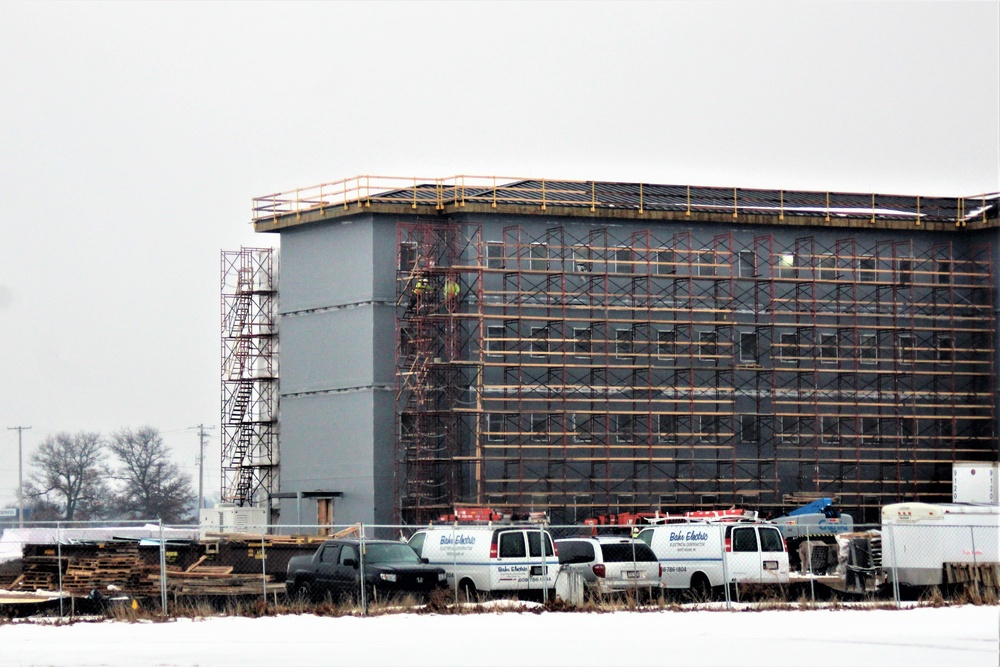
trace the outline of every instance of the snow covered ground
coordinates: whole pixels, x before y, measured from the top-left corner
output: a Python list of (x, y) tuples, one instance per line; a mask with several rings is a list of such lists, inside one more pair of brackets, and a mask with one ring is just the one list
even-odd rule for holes
[(240, 618), (183, 619), (161, 623), (94, 622), (60, 626), (36, 622), (0, 625), (0, 663), (3, 667), (54, 665), (98, 666), (257, 665), (602, 665), (741, 665), (809, 664), (862, 666), (997, 665), (1000, 659), (1000, 607), (965, 607), (890, 610), (722, 611), (579, 613), (491, 613), (460, 615), (388, 615), (368, 618), (299, 616)]

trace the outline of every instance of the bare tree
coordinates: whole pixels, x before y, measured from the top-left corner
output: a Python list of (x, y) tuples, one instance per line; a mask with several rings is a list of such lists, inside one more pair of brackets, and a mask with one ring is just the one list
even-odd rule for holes
[(99, 433), (82, 431), (76, 434), (62, 433), (47, 437), (30, 457), (30, 461), (35, 470), (25, 487), (25, 496), (33, 510), (33, 518), (40, 519), (83, 520), (101, 518), (105, 510), (110, 491), (107, 482), (107, 469), (103, 462), (104, 444)]
[(177, 464), (170, 459), (170, 450), (166, 447), (158, 430), (152, 427), (146, 426), (134, 429), (126, 428), (112, 434), (108, 447), (118, 460), (119, 466), (113, 476), (122, 483), (122, 491), (115, 496), (115, 511), (122, 518), (146, 519), (157, 518), (173, 523), (191, 520), (190, 510), (194, 493), (191, 487), (190, 477), (182, 472)]

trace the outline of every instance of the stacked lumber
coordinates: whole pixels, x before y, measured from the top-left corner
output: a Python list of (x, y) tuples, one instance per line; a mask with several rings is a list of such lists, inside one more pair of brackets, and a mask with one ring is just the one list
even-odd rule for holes
[(10, 585), (10, 590), (27, 591), (45, 590), (50, 591), (58, 590), (59, 584), (59, 567), (66, 567), (67, 559), (53, 556), (34, 556), (22, 559), (22, 574)]
[[(233, 574), (233, 566), (205, 565), (206, 557), (202, 556), (198, 561), (184, 571), (168, 569), (167, 578), (168, 591), (177, 596), (203, 596), (260, 594), (266, 584), (269, 592), (279, 585), (273, 584), (273, 575), (249, 574)], [(284, 588), (282, 583), (279, 588)]]
[(974, 563), (945, 563), (945, 583), (959, 583), (978, 582), (989, 587), (1000, 587), (1000, 566), (996, 563)]
[(150, 586), (148, 575), (154, 573), (159, 576), (158, 566), (145, 563), (141, 558), (136, 545), (107, 545), (92, 556), (79, 557), (71, 561), (63, 577), (63, 588), (72, 594), (79, 595), (86, 595), (92, 590), (105, 591), (109, 586), (113, 586), (128, 594), (139, 596), (152, 596), (158, 594), (159, 586)]

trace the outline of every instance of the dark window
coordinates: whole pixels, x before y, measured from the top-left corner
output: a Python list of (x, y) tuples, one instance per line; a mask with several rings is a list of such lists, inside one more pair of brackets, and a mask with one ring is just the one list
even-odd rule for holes
[(574, 417), (574, 427), (575, 435), (574, 439), (579, 442), (593, 442), (593, 436), (594, 420), (590, 415), (584, 414), (570, 415)]
[(501, 243), (487, 243), (487, 267), (491, 269), (500, 269), (505, 268), (504, 245)]
[(916, 350), (914, 342), (914, 337), (910, 335), (900, 335), (898, 338), (897, 357), (900, 362), (907, 363), (911, 363), (915, 360)]
[(530, 246), (530, 269), (536, 271), (543, 271), (548, 269), (548, 249), (546, 244), (539, 243), (535, 243)]
[(601, 549), (604, 562), (655, 562), (658, 560), (652, 549), (643, 542), (633, 543), (602, 544)]
[(411, 272), (416, 265), (417, 253), (417, 245), (413, 242), (401, 242), (399, 250), (399, 271)]
[(676, 268), (674, 261), (673, 251), (669, 250), (659, 250), (656, 254), (656, 273), (665, 275), (668, 274), (672, 274), (676, 272)]
[(913, 258), (899, 258), (897, 261), (897, 281), (899, 285), (909, 285), (913, 280)]
[(574, 329), (574, 352), (578, 355), (586, 355), (591, 353), (592, 349), (592, 330), (588, 328), (582, 328), (580, 329)]
[(937, 267), (936, 282), (939, 284), (950, 284), (952, 281), (951, 277), (952, 269), (952, 262), (947, 260), (939, 260), (937, 263)]
[(338, 561), (337, 555), (338, 557), (339, 546), (335, 545), (332, 545), (325, 547), (321, 556), (321, 562), (331, 564), (336, 564)]
[(780, 343), (779, 358), (783, 361), (793, 361), (799, 356), (798, 341), (798, 333), (782, 333), (780, 336)]
[(540, 356), (549, 353), (548, 334), (548, 327), (531, 327), (530, 353), (534, 356)]
[(819, 280), (834, 280), (837, 278), (836, 259), (832, 254), (825, 254), (820, 256), (819, 264), (820, 268), (819, 275)]
[(704, 276), (716, 276), (716, 262), (715, 253), (712, 251), (703, 251), (699, 256), (699, 275)]
[(676, 415), (670, 414), (661, 414), (657, 416), (657, 427), (659, 435), (661, 441), (668, 442), (672, 442), (676, 440), (677, 427), (676, 424)]
[(673, 355), (675, 351), (676, 337), (676, 332), (672, 329), (667, 330), (662, 330), (658, 332), (658, 355), (663, 358), (669, 361), (673, 361)]
[(533, 414), (529, 416), (530, 423), (531, 439), (534, 441), (546, 441), (548, 437), (547, 429), (548, 423), (547, 415)]
[(821, 416), (821, 427), (823, 439), (827, 441), (833, 441), (839, 438), (840, 434), (839, 429), (840, 424), (838, 416), (828, 416)]
[(619, 441), (626, 442), (631, 442), (634, 437), (635, 419), (634, 415), (618, 414), (613, 415), (615, 432)]
[(950, 337), (938, 337), (938, 360), (940, 361), (949, 362), (953, 360), (954, 352), (954, 348), (953, 339)]
[(534, 557), (541, 557), (539, 545), (540, 545), (540, 536), (544, 534), (545, 556), (552, 556), (554, 552), (551, 540), (548, 534), (530, 530), (526, 532), (529, 549), (529, 556)]
[(766, 552), (784, 552), (783, 541), (779, 530), (765, 527), (759, 527), (761, 546), (761, 551)]
[(619, 246), (615, 251), (615, 273), (631, 273), (634, 271), (633, 262), (633, 249)]
[(419, 556), (423, 550), (422, 549), (426, 535), (426, 533), (418, 533), (411, 537), (408, 543), (410, 547), (414, 549)]
[(759, 417), (756, 415), (740, 415), (740, 429), (741, 441), (746, 442), (758, 442), (760, 438)]
[(710, 437), (718, 434), (720, 427), (720, 417), (714, 414), (700, 415), (700, 431), (703, 437)]
[(700, 351), (700, 355), (704, 358), (711, 357), (717, 354), (717, 334), (714, 330), (709, 332), (700, 332), (699, 337), (701, 350)]
[(631, 329), (618, 329), (616, 332), (616, 356), (627, 356), (633, 354), (633, 333)]
[(581, 540), (561, 540), (557, 542), (559, 563), (576, 563), (593, 561), (595, 557), (594, 544), (589, 542)]
[(358, 562), (356, 551), (354, 547), (350, 545), (345, 545), (342, 549), (340, 554), (339, 563), (341, 565), (347, 565), (346, 560), (353, 560), (356, 562)]
[(416, 434), (417, 423), (414, 413), (401, 413), (399, 425), (400, 433), (400, 439), (404, 441), (412, 439)]
[(487, 326), (486, 350), (488, 354), (496, 355), (504, 351), (505, 347), (504, 335), (505, 333), (505, 327), (501, 325), (496, 326)]
[(878, 346), (877, 335), (873, 334), (862, 334), (860, 341), (860, 359), (861, 363), (872, 364), (877, 362), (878, 356)]
[(592, 272), (592, 263), (590, 259), (591, 251), (589, 247), (583, 246), (574, 246), (573, 251), (575, 266), (575, 270), (578, 272)]
[(786, 440), (797, 440), (800, 432), (800, 419), (798, 415), (783, 415), (781, 418), (781, 435)]
[(749, 363), (756, 364), (758, 361), (757, 333), (740, 332), (740, 361), (744, 363)]
[(502, 413), (487, 413), (486, 428), (486, 436), (488, 441), (504, 441), (503, 424), (504, 421)]
[(741, 250), (738, 255), (739, 261), (739, 275), (742, 277), (752, 277), (756, 275), (756, 256), (753, 250)]
[(859, 258), (858, 266), (859, 270), (859, 281), (874, 281), (876, 278), (876, 261), (874, 257), (870, 255), (866, 255)]
[(506, 532), (499, 535), (499, 556), (502, 558), (522, 558), (526, 556), (525, 544), (522, 532)]
[(732, 545), (733, 552), (758, 552), (758, 543), (755, 529), (752, 527), (733, 528)]
[(838, 356), (838, 343), (836, 334), (820, 334), (820, 357), (825, 362), (832, 362), (837, 360)]

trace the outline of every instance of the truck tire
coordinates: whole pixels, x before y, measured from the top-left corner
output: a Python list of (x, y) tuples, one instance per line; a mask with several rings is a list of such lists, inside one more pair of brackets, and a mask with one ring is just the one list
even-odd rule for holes
[(689, 591), (689, 595), (692, 601), (697, 602), (705, 602), (710, 600), (712, 591), (710, 583), (706, 575), (701, 572), (697, 572), (692, 576)]
[(313, 601), (312, 587), (308, 581), (300, 581), (295, 586), (293, 594), (293, 600), (296, 602), (304, 603)]

